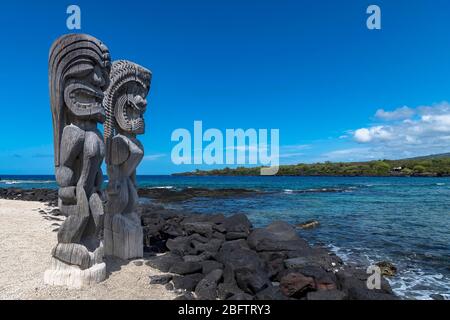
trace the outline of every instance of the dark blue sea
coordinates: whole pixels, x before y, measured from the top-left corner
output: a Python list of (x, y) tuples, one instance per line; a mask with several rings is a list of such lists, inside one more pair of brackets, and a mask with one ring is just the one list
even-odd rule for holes
[[(233, 214), (238, 212), (247, 214), (255, 226), (264, 226), (274, 220), (280, 219), (293, 223), (297, 223), (312, 219), (319, 220), (321, 224), (319, 228), (308, 231), (301, 231), (301, 236), (313, 243), (324, 244), (346, 261), (365, 265), (384, 260), (393, 262), (399, 268), (399, 274), (390, 280), (395, 292), (404, 298), (413, 299), (430, 299), (431, 294), (440, 294), (450, 300), (450, 178), (322, 177), (183, 177), (161, 176), (139, 176), (138, 180), (140, 187), (165, 188), (182, 188), (195, 187), (218, 188), (244, 188), (268, 191), (262, 195), (245, 198), (233, 198), (221, 199), (199, 198), (173, 206), (179, 207), (208, 214), (215, 213)], [(35, 188), (56, 188), (53, 176), (1, 176), (0, 187)]]

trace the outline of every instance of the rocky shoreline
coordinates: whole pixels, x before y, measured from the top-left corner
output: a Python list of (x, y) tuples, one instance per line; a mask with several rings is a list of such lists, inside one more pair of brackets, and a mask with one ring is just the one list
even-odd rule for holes
[[(150, 283), (163, 285), (170, 290), (175, 290), (181, 294), (178, 299), (221, 300), (386, 300), (397, 299), (386, 280), (382, 278), (381, 289), (368, 290), (367, 285), (368, 274), (364, 270), (345, 265), (341, 259), (324, 248), (311, 246), (299, 236), (296, 228), (283, 221), (275, 221), (265, 228), (254, 228), (244, 213), (226, 217), (222, 214), (208, 215), (182, 212), (165, 208), (163, 204), (168, 201), (179, 201), (197, 196), (253, 196), (256, 192), (244, 191), (216, 190), (208, 195), (208, 189), (194, 190), (177, 194), (174, 198), (173, 193), (146, 191), (156, 189), (140, 189), (140, 195), (144, 197), (146, 192), (154, 201), (140, 206), (144, 231), (145, 263), (167, 274), (150, 277)], [(57, 190), (41, 189), (26, 190), (16, 189), (0, 189), (0, 198), (15, 200), (40, 201), (55, 206), (57, 195)], [(170, 195), (164, 199), (164, 194)]]
[(247, 197), (260, 195), (267, 193), (257, 190), (245, 189), (227, 188), (217, 189), (195, 188), (186, 188), (181, 190), (162, 188), (140, 188), (138, 191), (139, 196), (152, 199), (158, 202), (164, 203), (186, 201), (194, 198), (231, 197)]
[(0, 188), (0, 198), (10, 200), (33, 201), (42, 202), (46, 203), (51, 206), (58, 206), (57, 202), (58, 192), (56, 189), (29, 189), (7, 188)]
[(387, 300), (396, 299), (387, 281), (383, 279), (380, 290), (368, 290), (366, 283), (368, 276), (364, 270), (345, 265), (339, 257), (321, 247), (312, 247), (299, 237), (297, 230), (292, 226), (282, 221), (275, 221), (265, 228), (254, 229), (246, 216), (242, 214), (227, 217), (220, 215), (181, 214), (156, 205), (142, 207), (142, 215), (145, 237), (145, 251), (149, 254), (165, 252), (150, 258), (145, 263), (169, 274), (151, 278), (152, 283), (165, 284), (168, 289), (176, 289), (187, 290), (179, 299), (222, 300), (348, 300)]
[[(230, 188), (226, 189), (187, 188), (185, 189), (179, 190), (163, 188), (139, 188), (138, 191), (139, 197), (148, 198), (160, 203), (179, 202), (201, 197), (245, 197), (256, 196), (265, 193), (261, 191), (246, 189), (234, 189)], [(11, 200), (34, 201), (45, 202), (53, 206), (57, 206), (58, 189), (45, 189), (39, 188), (31, 189), (9, 188), (0, 188), (0, 198)]]

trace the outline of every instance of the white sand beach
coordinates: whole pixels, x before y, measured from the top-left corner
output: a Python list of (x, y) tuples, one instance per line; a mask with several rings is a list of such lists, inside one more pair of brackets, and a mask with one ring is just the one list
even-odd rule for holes
[(162, 285), (149, 285), (149, 276), (159, 274), (160, 272), (144, 264), (129, 262), (125, 264), (118, 260), (108, 260), (108, 275), (105, 281), (91, 287), (78, 290), (59, 287), (51, 287), (43, 284), (43, 274), (49, 265), (51, 249), (56, 245), (56, 230), (65, 217), (54, 217), (38, 211), (42, 209), (46, 211), (52, 210), (42, 203), (0, 199), (0, 299), (133, 299), (168, 300), (176, 298), (176, 294), (167, 290)]

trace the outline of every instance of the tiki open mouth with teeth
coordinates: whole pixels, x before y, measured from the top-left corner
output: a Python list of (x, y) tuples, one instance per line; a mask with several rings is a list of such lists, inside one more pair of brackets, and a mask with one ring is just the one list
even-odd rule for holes
[(138, 95), (128, 94), (123, 94), (118, 100), (115, 110), (116, 115), (116, 119), (120, 127), (124, 130), (131, 133), (138, 134), (143, 134), (145, 130), (145, 123), (143, 117), (146, 108), (147, 102), (142, 96)]
[(86, 82), (72, 82), (67, 85), (65, 91), (65, 101), (67, 106), (74, 115), (82, 119), (100, 121), (98, 122), (103, 122), (105, 117), (104, 109), (102, 103), (104, 95), (101, 89), (97, 88)]

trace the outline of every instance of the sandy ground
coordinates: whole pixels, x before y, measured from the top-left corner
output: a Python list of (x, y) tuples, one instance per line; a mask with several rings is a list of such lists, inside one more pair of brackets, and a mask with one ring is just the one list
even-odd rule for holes
[(64, 219), (60, 217), (53, 217), (38, 211), (42, 209), (46, 211), (51, 210), (42, 203), (0, 199), (0, 299), (149, 299), (153, 300), (172, 299), (176, 297), (175, 293), (167, 291), (162, 285), (149, 285), (149, 276), (159, 274), (160, 272), (144, 264), (140, 265), (135, 261), (126, 263), (119, 260), (107, 260), (108, 275), (106, 281), (88, 288), (79, 290), (48, 286), (43, 283), (43, 274), (49, 264), (51, 251), (56, 242), (56, 230)]

